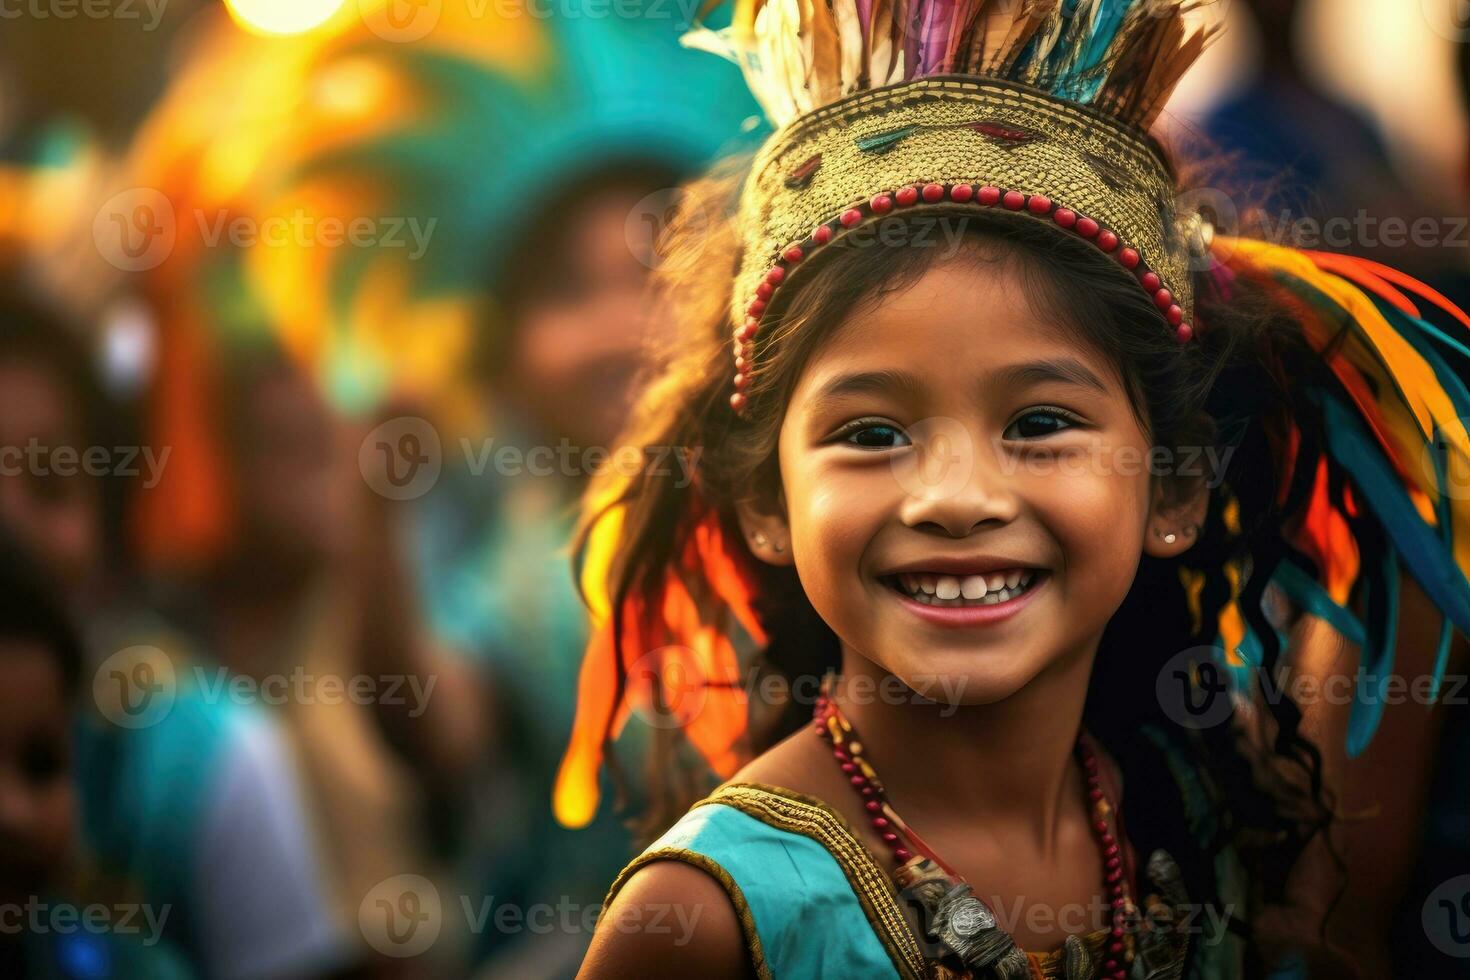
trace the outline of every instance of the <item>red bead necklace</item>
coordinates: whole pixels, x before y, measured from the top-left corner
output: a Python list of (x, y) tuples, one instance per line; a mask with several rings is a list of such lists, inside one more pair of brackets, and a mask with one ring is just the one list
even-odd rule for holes
[[(831, 743), (833, 755), (855, 791), (859, 793), (871, 825), (892, 852), (895, 862), (901, 866), (911, 861), (915, 849), (959, 882), (964, 880), (925, 843), (893, 810), (879, 777), (867, 760), (856, 732), (829, 695), (829, 683), (824, 683), (814, 708), (814, 729)], [(1098, 760), (1085, 739), (1080, 734), (1075, 749), (1083, 766), (1093, 818), (1092, 827), (1104, 859), (1111, 914), (1111, 923), (1101, 976), (1110, 980), (1126, 980), (1133, 955), (1132, 942), (1125, 942), (1125, 926), (1136, 913), (1123, 869), (1121, 849), (1107, 819), (1114, 810), (1101, 785)]]

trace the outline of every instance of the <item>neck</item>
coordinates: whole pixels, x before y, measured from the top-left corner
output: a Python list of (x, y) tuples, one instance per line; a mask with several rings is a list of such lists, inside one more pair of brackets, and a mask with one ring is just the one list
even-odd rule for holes
[(1054, 852), (1063, 820), (1086, 810), (1083, 778), (1074, 754), (1096, 643), (1095, 639), (1087, 648), (1058, 659), (1019, 690), (1002, 700), (982, 705), (915, 704), (908, 698), (852, 697), (857, 676), (874, 686), (890, 676), (884, 669), (844, 646), (843, 673), (832, 694), (836, 702), (860, 735), (866, 753), (899, 813), (925, 813), (924, 827), (976, 826), (978, 821), (1009, 835), (1032, 840), (1041, 855)]

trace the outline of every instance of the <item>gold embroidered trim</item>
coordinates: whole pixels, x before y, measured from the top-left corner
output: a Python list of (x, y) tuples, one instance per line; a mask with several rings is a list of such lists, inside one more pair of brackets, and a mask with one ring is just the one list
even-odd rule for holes
[[(759, 783), (743, 783), (724, 786), (694, 806), (716, 803), (731, 806), (773, 827), (809, 837), (827, 849), (842, 868), (879, 939), (903, 976), (930, 977), (930, 968), (901, 909), (892, 879), (843, 817), (822, 800), (787, 788)], [(1063, 976), (1064, 948), (1044, 953), (1026, 952), (1027, 957), (1045, 980), (1058, 980)], [(1111, 933), (1106, 927), (1079, 935), (1100, 970)]]
[(926, 960), (900, 908), (893, 883), (863, 843), (851, 831), (843, 817), (820, 800), (791, 790), (757, 783), (741, 783), (724, 786), (694, 806), (716, 803), (733, 807), (772, 827), (808, 837), (824, 847), (836, 860), (849, 882), (878, 938), (893, 961), (900, 975), (908, 980), (922, 980), (929, 975)]
[(676, 860), (698, 867), (716, 879), (723, 887), (736, 911), (752, 966), (760, 980), (773, 980), (750, 909), (741, 889), (724, 867), (706, 855), (686, 848), (667, 847), (643, 853), (627, 865), (619, 874), (611, 886), (603, 904), (603, 910), (608, 909), (618, 891), (635, 872), (648, 864), (663, 860)]

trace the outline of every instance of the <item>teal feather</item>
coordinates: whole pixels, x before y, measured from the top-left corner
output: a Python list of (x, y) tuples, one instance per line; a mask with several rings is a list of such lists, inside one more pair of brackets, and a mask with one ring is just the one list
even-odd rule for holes
[(1319, 388), (1309, 391), (1322, 404), (1325, 433), (1333, 457), (1351, 474), (1369, 508), (1373, 510), (1408, 568), (1438, 607), (1445, 611), (1462, 631), (1470, 632), (1470, 585), (1435, 530), (1424, 523), (1398, 476), (1355, 410), (1345, 405), (1338, 396)]
[(1085, 54), (1077, 66), (1074, 75), (1080, 84), (1074, 97), (1081, 103), (1090, 103), (1095, 100), (1105, 81), (1106, 73), (1096, 71), (1103, 63), (1135, 0), (1102, 0), (1090, 41), (1087, 46)]
[(1272, 580), (1300, 610), (1326, 622), (1355, 646), (1364, 644), (1367, 633), (1365, 628), (1352, 610), (1343, 607), (1333, 601), (1321, 584), (1298, 566), (1289, 561), (1282, 561), (1273, 575)]
[[(1447, 491), (1446, 470), (1444, 459), (1445, 445), (1436, 426), (1432, 448), (1431, 457), (1434, 463), (1439, 494), (1436, 509), (1439, 518), (1441, 534), (1448, 543), (1452, 538), (1451, 525), (1452, 513), (1448, 504), (1449, 498)], [(1436, 702), (1446, 667), (1453, 634), (1453, 623), (1447, 615), (1442, 621), (1433, 669), (1430, 697), (1430, 702)]]
[(1385, 703), (1385, 687), (1392, 672), (1395, 658), (1397, 626), (1400, 597), (1398, 557), (1391, 548), (1384, 548), (1381, 558), (1382, 564), (1378, 574), (1366, 576), (1363, 582), (1368, 609), (1368, 641), (1361, 649), (1357, 675), (1355, 700), (1350, 710), (1346, 743), (1348, 758), (1357, 758), (1367, 747), (1380, 725)]

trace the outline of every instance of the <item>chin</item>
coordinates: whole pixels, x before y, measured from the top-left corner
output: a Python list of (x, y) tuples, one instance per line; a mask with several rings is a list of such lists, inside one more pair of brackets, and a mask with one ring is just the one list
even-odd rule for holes
[(1021, 669), (1014, 660), (1004, 664), (978, 665), (974, 651), (927, 656), (924, 664), (891, 671), (911, 689), (937, 702), (955, 706), (976, 706), (997, 703), (1014, 695), (1036, 676), (1037, 670)]

